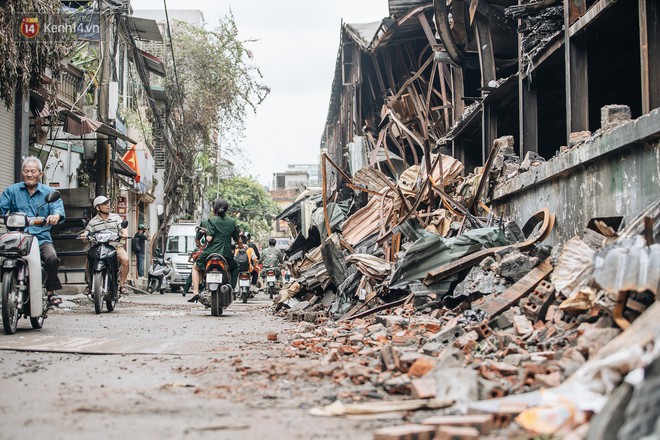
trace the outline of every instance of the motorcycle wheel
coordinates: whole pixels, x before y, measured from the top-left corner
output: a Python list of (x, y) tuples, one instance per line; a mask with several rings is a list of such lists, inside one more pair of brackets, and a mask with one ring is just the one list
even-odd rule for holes
[(150, 280), (147, 288), (147, 292), (151, 294), (156, 289), (156, 285), (157, 281), (155, 279), (151, 279), (153, 280)]
[(250, 295), (249, 289), (243, 289), (242, 294), (242, 301), (243, 303), (247, 303), (249, 295)]
[(217, 290), (216, 292), (211, 292), (211, 310), (212, 316), (221, 316), (223, 311), (220, 299), (220, 294)]
[(93, 288), (92, 294), (93, 296), (95, 313), (99, 315), (102, 311), (103, 305), (103, 290), (102, 288), (105, 276), (101, 271), (94, 273), (92, 282)]
[(6, 334), (12, 334), (16, 333), (19, 316), (19, 313), (17, 305), (19, 300), (19, 293), (15, 273), (7, 271), (3, 274), (2, 281), (2, 292), (1, 296), (2, 302), (2, 318), (4, 330)]

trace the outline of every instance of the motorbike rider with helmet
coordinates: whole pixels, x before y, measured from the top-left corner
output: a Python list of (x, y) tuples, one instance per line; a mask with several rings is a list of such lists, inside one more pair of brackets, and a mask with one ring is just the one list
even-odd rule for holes
[(204, 271), (206, 260), (208, 256), (214, 253), (219, 254), (226, 259), (231, 273), (232, 286), (235, 286), (238, 276), (238, 266), (234, 258), (232, 250), (232, 239), (238, 243), (240, 243), (238, 227), (235, 220), (226, 215), (229, 205), (225, 199), (218, 198), (213, 203), (213, 209), (214, 215), (207, 220), (206, 242), (206, 246), (193, 265), (192, 276), (192, 282), (193, 296), (187, 302), (196, 302), (200, 300), (199, 288), (201, 277)]
[[(91, 233), (95, 233), (106, 230), (116, 231), (118, 235), (122, 238), (121, 244), (116, 247), (117, 254), (117, 258), (120, 264), (119, 275), (119, 293), (123, 295), (127, 293), (125, 289), (125, 284), (129, 270), (129, 259), (128, 254), (123, 245), (126, 238), (128, 238), (127, 231), (120, 226), (123, 220), (121, 216), (115, 213), (110, 213), (110, 200), (106, 197), (101, 195), (95, 198), (93, 202), (93, 208), (98, 214), (90, 220), (81, 236), (86, 243), (87, 236)], [(87, 273), (88, 279), (90, 275)]]
[(271, 237), (268, 242), (269, 247), (262, 251), (262, 263), (263, 265), (262, 274), (263, 277), (267, 269), (275, 269), (276, 277), (279, 281), (280, 277), (280, 267), (284, 260), (284, 256), (281, 250), (276, 248), (276, 239)]
[(262, 259), (258, 248), (256, 244), (251, 240), (251, 236), (250, 232), (245, 232), (243, 241), (243, 244), (249, 248), (252, 249), (252, 253), (257, 260), (252, 264), (251, 275), (251, 285), (253, 290), (257, 292), (257, 284), (259, 276), (258, 262)]
[(46, 217), (45, 226), (29, 226), (29, 233), (36, 237), (39, 243), (40, 255), (47, 277), (45, 283), (47, 294), (47, 299), (50, 306), (59, 306), (63, 300), (54, 292), (62, 288), (58, 275), (60, 261), (54, 248), (50, 232), (52, 225), (65, 222), (65, 212), (62, 200), (58, 200), (52, 203), (46, 203), (46, 196), (54, 190), (41, 182), (43, 175), (43, 165), (37, 157), (29, 156), (24, 159), (22, 166), (22, 175), (23, 181), (7, 187), (0, 196), (0, 214), (6, 214), (10, 212), (21, 212), (31, 217)]

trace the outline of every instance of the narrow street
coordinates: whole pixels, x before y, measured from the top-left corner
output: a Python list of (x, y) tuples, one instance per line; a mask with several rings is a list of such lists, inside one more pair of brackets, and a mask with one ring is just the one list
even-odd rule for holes
[[(50, 439), (168, 438), (297, 439), (370, 439), (379, 422), (359, 422), (336, 418), (315, 417), (309, 414), (309, 408), (332, 403), (338, 392), (329, 380), (324, 383), (308, 382), (302, 366), (314, 360), (288, 357), (286, 340), (294, 334), (296, 325), (271, 315), (267, 310), (271, 302), (262, 292), (246, 304), (235, 302), (218, 319), (198, 304), (188, 304), (180, 294), (169, 293), (164, 295), (133, 294), (123, 298), (112, 313), (94, 314), (92, 303), (82, 295), (66, 295), (61, 309), (51, 312), (41, 331), (32, 330), (26, 320), (20, 320), (17, 335), (0, 335), (1, 390), (5, 399), (0, 405), (3, 422), (0, 439), (46, 437)], [(277, 332), (278, 341), (267, 341), (267, 332)]]

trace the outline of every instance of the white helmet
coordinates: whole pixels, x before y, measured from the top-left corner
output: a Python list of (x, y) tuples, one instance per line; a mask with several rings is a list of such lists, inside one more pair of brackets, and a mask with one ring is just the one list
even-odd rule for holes
[(95, 198), (93, 202), (93, 207), (95, 210), (97, 206), (101, 204), (103, 204), (109, 201), (109, 200), (107, 197), (103, 196), (99, 196)]

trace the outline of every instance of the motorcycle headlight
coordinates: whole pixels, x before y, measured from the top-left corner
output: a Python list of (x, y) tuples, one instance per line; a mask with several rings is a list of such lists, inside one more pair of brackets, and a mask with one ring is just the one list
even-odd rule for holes
[(27, 225), (27, 218), (25, 215), (17, 214), (12, 214), (7, 217), (5, 223), (8, 228), (25, 228)]

